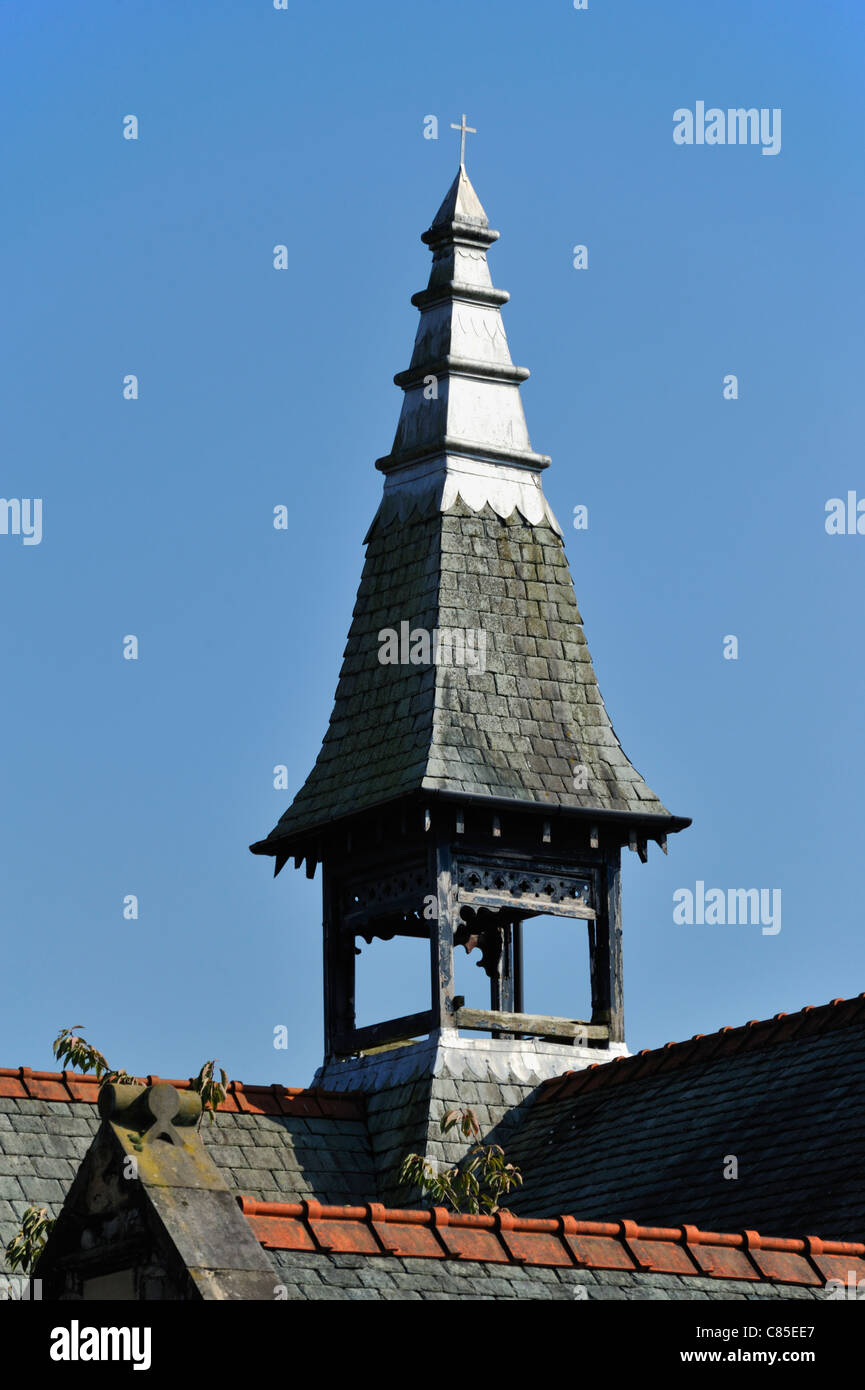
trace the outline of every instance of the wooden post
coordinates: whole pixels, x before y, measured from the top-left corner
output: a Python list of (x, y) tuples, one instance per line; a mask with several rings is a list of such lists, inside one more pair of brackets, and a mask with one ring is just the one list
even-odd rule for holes
[(601, 878), (601, 898), (598, 918), (589, 927), (591, 983), (592, 987), (592, 1023), (608, 1023), (610, 1042), (624, 1042), (624, 1030), (621, 904), (620, 849), (616, 848), (607, 850)]
[[(488, 929), (500, 933), (500, 946), (495, 971), (490, 976), (490, 1003), (491, 1011), (499, 1013), (512, 1007), (504, 1002), (509, 996), (508, 955), (509, 945), (507, 927), (497, 926)], [(500, 1030), (493, 1029), (491, 1035), (494, 1039), (509, 1036)]]
[(431, 989), (432, 1027), (445, 1029), (456, 1027), (452, 1004), (454, 993), (454, 932), (453, 928), (454, 910), (451, 874), (451, 857), (449, 841), (439, 838), (436, 843), (431, 856), (435, 880), (437, 911), (430, 930), (431, 959)]
[(507, 987), (505, 973), (505, 959), (507, 947), (506, 941), (503, 941), (495, 972), (490, 975), (490, 1006), (492, 1011), (500, 1011), (505, 1007), (503, 1001)]
[(344, 1036), (354, 1031), (356, 1019), (355, 1008), (355, 955), (353, 934), (342, 930), (337, 887), (325, 865), (323, 871), (324, 986), (325, 1046), (326, 1059), (336, 1055), (335, 1039), (340, 1035)]
[(514, 1012), (521, 1013), (524, 1009), (523, 974), (523, 951), (522, 920), (515, 920), (511, 927), (513, 974), (513, 1006)]
[[(515, 998), (514, 953), (514, 925), (509, 922), (504, 922), (500, 929), (502, 933), (502, 946), (497, 977), (493, 977), (491, 991), (492, 1009), (508, 1014), (516, 1013)], [(515, 1036), (511, 1031), (493, 1031), (493, 1037), (511, 1039)]]
[(502, 926), (503, 940), (500, 973), (500, 1002), (499, 1007), (502, 1011), (511, 1013), (516, 1012), (514, 997), (514, 978), (513, 925), (508, 921)]

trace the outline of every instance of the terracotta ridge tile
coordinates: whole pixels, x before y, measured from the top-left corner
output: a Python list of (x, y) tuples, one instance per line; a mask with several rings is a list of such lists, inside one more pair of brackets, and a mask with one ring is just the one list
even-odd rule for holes
[(568, 1099), (585, 1091), (647, 1077), (668, 1068), (697, 1064), (707, 1065), (716, 1058), (770, 1046), (786, 1041), (833, 1031), (837, 1028), (865, 1024), (865, 992), (850, 999), (836, 998), (821, 1006), (806, 1006), (793, 1015), (781, 1012), (768, 1019), (754, 1019), (736, 1027), (727, 1024), (712, 1034), (697, 1034), (688, 1040), (667, 1043), (657, 1049), (644, 1049), (627, 1057), (617, 1057), (603, 1063), (595, 1063), (579, 1071), (568, 1071), (541, 1084), (537, 1103)]
[[(226, 1101), (216, 1108), (229, 1113), (245, 1113), (306, 1114), (328, 1118), (364, 1118), (366, 1111), (366, 1097), (364, 1093), (328, 1091), (318, 1087), (302, 1087), (288, 1088), (278, 1083), (259, 1084), (230, 1081), (226, 1089)], [(45, 1071), (20, 1066), (13, 1068), (0, 1068), (0, 1098), (29, 1098), (97, 1104), (99, 1083), (94, 1073), (81, 1073), (73, 1070)], [(176, 1079), (160, 1077), (153, 1074), (140, 1078), (145, 1085), (166, 1082), (181, 1091), (190, 1090), (195, 1078)]]
[(441, 1208), (390, 1209), (377, 1202), (359, 1206), (326, 1206), (311, 1200), (294, 1203), (262, 1202), (246, 1196), (236, 1198), (259, 1240), (269, 1248), (318, 1250), (323, 1253), (346, 1252), (476, 1260), (482, 1262), (590, 1268), (614, 1268), (716, 1277), (815, 1286), (834, 1276), (833, 1258), (861, 1262), (854, 1272), (865, 1274), (865, 1244), (821, 1240), (812, 1236), (797, 1238), (763, 1237), (752, 1229), (734, 1233), (707, 1232), (695, 1227), (642, 1227), (629, 1219), (613, 1223), (582, 1222), (566, 1215), (549, 1218), (521, 1218), (506, 1210), (492, 1215), (456, 1214)]

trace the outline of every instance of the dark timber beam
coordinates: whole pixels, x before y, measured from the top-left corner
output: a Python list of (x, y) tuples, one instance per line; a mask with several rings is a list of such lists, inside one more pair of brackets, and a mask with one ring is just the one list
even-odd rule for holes
[(338, 914), (338, 894), (330, 873), (325, 866), (323, 875), (324, 995), (325, 1036), (325, 1053), (327, 1058), (336, 1054), (336, 1036), (352, 1032), (355, 1025), (355, 956), (354, 936), (341, 932)]
[(608, 1025), (610, 1042), (624, 1042), (624, 1030), (620, 851), (612, 849), (606, 852), (601, 887), (601, 911), (596, 922), (589, 925), (590, 963), (592, 994), (592, 1022)]
[(429, 1010), (376, 1024), (352, 1029), (336, 1035), (334, 1050), (335, 1055), (345, 1056), (389, 1043), (411, 1040), (416, 1037), (434, 1031), (436, 1026)]

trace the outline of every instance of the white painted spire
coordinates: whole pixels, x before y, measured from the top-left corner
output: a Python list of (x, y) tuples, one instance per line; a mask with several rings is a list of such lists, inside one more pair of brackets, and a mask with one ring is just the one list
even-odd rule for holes
[(433, 261), (428, 287), (411, 298), (421, 315), (410, 366), (393, 379), (406, 392), (391, 453), (376, 464), (387, 476), (378, 520), (388, 520), (396, 513), (404, 517), (417, 507), (447, 510), (460, 498), (475, 512), (487, 504), (503, 518), (517, 511), (533, 525), (545, 520), (561, 531), (542, 492), (540, 474), (551, 460), (532, 451), (519, 388), (530, 372), (512, 363), (500, 310), (510, 296), (492, 286), (486, 254), (500, 234), (490, 228), (487, 217), (462, 164), (423, 241), (432, 249)]

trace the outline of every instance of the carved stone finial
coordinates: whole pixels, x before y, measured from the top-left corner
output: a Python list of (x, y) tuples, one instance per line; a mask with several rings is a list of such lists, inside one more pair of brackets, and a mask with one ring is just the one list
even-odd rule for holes
[[(181, 1120), (181, 1095), (171, 1084), (163, 1082), (152, 1085), (144, 1095), (145, 1104), (155, 1123), (142, 1135), (145, 1142), (150, 1143), (162, 1139), (182, 1146), (185, 1141), (175, 1128), (175, 1120)], [(200, 1112), (200, 1097), (192, 1092), (198, 1103), (196, 1108)]]
[(148, 1087), (137, 1084), (106, 1084), (101, 1088), (98, 1102), (100, 1116), (105, 1120), (139, 1132), (143, 1141), (149, 1143), (161, 1138), (183, 1147), (188, 1141), (178, 1132), (177, 1127), (188, 1127), (196, 1124), (201, 1114), (201, 1097), (196, 1091), (179, 1091), (168, 1082), (157, 1082)]

